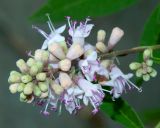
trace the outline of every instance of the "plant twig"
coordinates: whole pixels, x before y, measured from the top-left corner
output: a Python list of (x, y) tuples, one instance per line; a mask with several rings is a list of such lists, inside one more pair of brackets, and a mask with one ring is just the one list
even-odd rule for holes
[(160, 45), (154, 45), (152, 46), (142, 46), (136, 47), (129, 49), (115, 51), (108, 53), (104, 53), (99, 55), (100, 58), (103, 59), (112, 57), (125, 56), (131, 54), (137, 53), (138, 52), (142, 52), (146, 49), (149, 49), (156, 50), (160, 49)]

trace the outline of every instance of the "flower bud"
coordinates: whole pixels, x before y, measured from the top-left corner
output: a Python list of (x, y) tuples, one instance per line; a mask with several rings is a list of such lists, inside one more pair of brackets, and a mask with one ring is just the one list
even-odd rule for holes
[(142, 65), (140, 63), (136, 62), (132, 62), (129, 66), (131, 70), (135, 70), (139, 69)]
[(20, 92), (22, 92), (24, 90), (25, 84), (23, 83), (19, 83), (18, 88), (17, 86), (17, 91)]
[(33, 83), (31, 82), (29, 83), (27, 83), (26, 86), (25, 86), (23, 91), (25, 95), (31, 95), (33, 91)]
[(15, 94), (17, 92), (17, 88), (19, 84), (17, 83), (13, 84), (12, 83), (9, 87), (10, 92), (13, 94)]
[(48, 91), (44, 93), (41, 93), (40, 99), (41, 97), (41, 99), (49, 97), (48, 96)]
[(106, 32), (103, 30), (99, 30), (97, 33), (97, 41), (100, 42), (104, 42), (106, 36)]
[(153, 69), (152, 67), (147, 67), (147, 72), (150, 73), (154, 70)]
[(29, 75), (24, 75), (21, 77), (21, 81), (24, 83), (30, 83), (28, 82), (32, 81), (32, 77)]
[(64, 89), (66, 89), (72, 85), (72, 81), (70, 77), (67, 73), (60, 72), (59, 76), (59, 80), (61, 85)]
[(149, 59), (151, 57), (152, 53), (152, 49), (146, 49), (143, 53), (143, 58), (145, 59)]
[(35, 51), (35, 53), (34, 57), (37, 61), (41, 61), (45, 63), (48, 61), (49, 56), (49, 52), (41, 49), (39, 49)]
[(20, 99), (26, 99), (28, 97), (23, 93), (24, 92), (20, 93)]
[(68, 59), (64, 59), (63, 61), (62, 59), (59, 63), (59, 68), (63, 71), (69, 71), (69, 70), (71, 66), (71, 61)]
[(50, 54), (49, 55), (49, 61), (50, 63), (54, 63), (59, 61), (54, 55)]
[(149, 81), (150, 79), (150, 75), (146, 74), (144, 75), (143, 76), (143, 80), (145, 81)]
[(108, 42), (108, 48), (109, 50), (113, 49), (113, 48), (118, 42), (122, 37), (124, 34), (123, 30), (117, 27), (113, 28), (113, 29)]
[(113, 62), (112, 60), (103, 60), (102, 59), (101, 64), (104, 68), (108, 68)]
[(29, 58), (27, 61), (27, 65), (30, 67), (36, 63), (36, 62), (33, 58)]
[(48, 91), (48, 83), (44, 82), (40, 82), (39, 81), (38, 86), (42, 92), (44, 92)]
[(59, 60), (65, 59), (65, 54), (61, 46), (57, 43), (53, 43), (49, 45), (48, 50), (55, 56), (59, 59), (61, 59)]
[(138, 77), (142, 77), (143, 73), (143, 69), (138, 69), (136, 72), (136, 76)]
[(41, 91), (39, 87), (38, 86), (34, 86), (33, 92), (35, 96), (40, 97), (41, 95)]
[(156, 77), (157, 76), (157, 72), (154, 68), (150, 74), (151, 77)]
[(153, 64), (153, 60), (150, 59), (146, 60), (147, 67), (148, 66), (152, 66)]
[(36, 75), (36, 79), (39, 81), (45, 81), (46, 79), (46, 73), (41, 72), (43, 73), (39, 73)]
[(37, 61), (36, 64), (38, 68), (38, 72), (42, 72), (43, 68), (43, 63), (41, 61)]
[(103, 42), (100, 42), (96, 43), (96, 46), (97, 50), (98, 50), (103, 53), (105, 53), (107, 50), (107, 48)]
[(62, 94), (64, 90), (59, 84), (52, 84), (51, 86), (55, 93), (58, 95)]
[(16, 71), (12, 71), (11, 70), (10, 75), (14, 75), (21, 76), (21, 73), (20, 73)]
[(67, 45), (65, 41), (61, 41), (63, 42), (59, 42), (60, 45), (65, 53), (67, 53), (68, 49)]
[(19, 59), (16, 63), (17, 67), (19, 68), (21, 72), (25, 73), (28, 72), (28, 67), (24, 60), (23, 59)]
[(66, 56), (68, 59), (73, 60), (79, 58), (82, 54), (83, 56), (84, 51), (83, 47), (78, 43), (74, 43), (74, 45), (73, 43), (71, 47), (70, 47)]
[(8, 81), (10, 83), (17, 83), (21, 82), (21, 76), (20, 76), (17, 74), (13, 75), (15, 74), (13, 74), (9, 76)]
[(29, 72), (31, 76), (35, 76), (38, 72), (39, 70), (37, 65), (35, 64), (33, 65), (32, 65)]

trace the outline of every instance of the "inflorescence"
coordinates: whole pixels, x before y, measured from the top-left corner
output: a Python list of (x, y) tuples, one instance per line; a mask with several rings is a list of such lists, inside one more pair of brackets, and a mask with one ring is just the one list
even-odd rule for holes
[[(50, 29), (50, 34), (45, 33), (45, 32), (37, 27), (33, 26), (39, 33), (45, 37), (45, 40), (41, 48), (35, 51), (33, 55), (28, 52), (29, 58), (26, 62), (22, 59), (18, 60), (16, 64), (20, 71), (20, 72), (15, 71), (11, 71), (8, 81), (10, 85), (9, 89), (11, 93), (20, 93), (20, 101), (28, 103), (33, 103), (44, 107), (42, 111), (43, 115), (49, 115), (51, 110), (58, 111), (60, 114), (61, 112), (63, 105), (70, 114), (75, 113), (84, 106), (92, 105), (93, 109), (92, 113), (94, 114), (98, 112), (99, 108), (102, 103), (105, 96), (107, 95), (111, 95), (113, 100), (120, 97), (126, 89), (136, 88), (137, 90), (141, 92), (141, 88), (139, 88), (133, 83), (129, 80), (133, 77), (133, 73), (124, 74), (118, 67), (114, 61), (115, 57), (103, 60), (97, 55), (100, 53), (106, 53), (112, 51), (114, 47), (124, 34), (123, 30), (117, 27), (113, 28), (107, 45), (105, 45), (105, 40), (106, 32), (103, 30), (99, 30), (97, 33), (97, 42), (95, 46), (85, 42), (85, 38), (88, 37), (94, 25), (87, 23), (91, 20), (87, 18), (85, 22), (80, 22), (79, 24), (75, 21), (71, 21), (70, 17), (67, 17), (69, 28), (68, 32), (71, 39), (67, 41), (65, 37), (61, 35), (64, 31), (66, 29), (66, 25), (63, 26), (57, 29), (55, 29), (48, 14), (48, 25)], [(145, 63), (140, 64), (135, 62), (130, 65), (130, 69), (137, 70), (136, 75), (140, 77), (143, 75), (143, 79), (145, 80), (149, 79), (148, 76), (142, 74), (139, 70), (145, 69), (149, 70), (151, 76), (155, 76), (155, 73), (151, 72), (150, 66), (152, 65), (152, 62), (148, 59), (145, 58)]]

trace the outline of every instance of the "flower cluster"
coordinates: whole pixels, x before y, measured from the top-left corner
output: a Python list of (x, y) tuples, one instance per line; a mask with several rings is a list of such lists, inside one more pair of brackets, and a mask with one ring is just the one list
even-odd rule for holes
[(132, 62), (129, 66), (131, 70), (135, 70), (136, 72), (136, 76), (138, 77), (142, 77), (144, 81), (149, 81), (150, 79), (150, 77), (156, 77), (157, 73), (157, 71), (152, 67), (153, 65), (153, 60), (151, 59), (152, 55), (152, 49), (146, 49), (143, 53), (143, 57), (144, 61), (142, 63), (136, 62)]
[(97, 42), (95, 46), (90, 44), (86, 43), (85, 38), (88, 37), (94, 25), (87, 23), (91, 20), (87, 18), (85, 22), (80, 22), (79, 24), (75, 21), (71, 21), (70, 17), (67, 17), (69, 28), (68, 32), (71, 39), (67, 41), (64, 36), (60, 35), (65, 31), (66, 25), (65, 25), (57, 29), (55, 29), (48, 15), (48, 22), (47, 22), (51, 32), (48, 34), (42, 30), (37, 27), (33, 26), (37, 31), (45, 37), (45, 40), (43, 44), (41, 49), (36, 50), (34, 54), (29, 53), (30, 58), (26, 62), (21, 59), (17, 61), (17, 66), (20, 70), (20, 72), (15, 71), (11, 71), (8, 81), (11, 84), (9, 88), (11, 93), (20, 92), (20, 101), (29, 103), (33, 103), (39, 105), (44, 106), (42, 113), (49, 116), (49, 110), (59, 111), (61, 113), (62, 106), (63, 108), (64, 106), (69, 113), (75, 113), (84, 106), (88, 106), (90, 104), (93, 108), (92, 114), (98, 113), (99, 107), (103, 101), (105, 95), (111, 95), (113, 99), (119, 98), (126, 89), (130, 89), (133, 87), (141, 91), (141, 89), (139, 88), (130, 81), (130, 79), (134, 75), (130, 73), (126, 74), (123, 73), (114, 62), (114, 58), (110, 58), (103, 60), (97, 55), (100, 53), (106, 53), (111, 51), (124, 34), (123, 30), (117, 27), (113, 28), (107, 45), (105, 44), (105, 40), (106, 32), (103, 30), (99, 30), (97, 34)]

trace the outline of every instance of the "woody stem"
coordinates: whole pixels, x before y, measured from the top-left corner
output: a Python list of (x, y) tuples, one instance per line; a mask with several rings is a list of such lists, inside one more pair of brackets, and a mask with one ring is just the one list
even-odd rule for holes
[(142, 52), (146, 49), (149, 49), (156, 50), (160, 49), (160, 45), (155, 45), (151, 46), (142, 46), (131, 48), (132, 49), (119, 50), (107, 53), (100, 54), (99, 57), (102, 59), (113, 57), (124, 56), (131, 54), (136, 54), (134, 53)]

